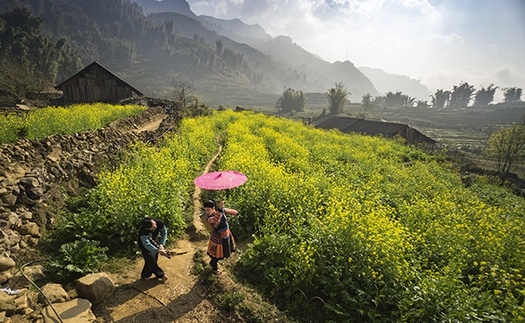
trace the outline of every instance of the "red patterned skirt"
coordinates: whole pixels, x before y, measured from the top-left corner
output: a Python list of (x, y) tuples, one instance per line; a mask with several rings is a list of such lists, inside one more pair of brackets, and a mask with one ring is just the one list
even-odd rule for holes
[(231, 254), (231, 253), (235, 252), (236, 247), (234, 239), (231, 233), (227, 237), (222, 237), (217, 231), (213, 230), (210, 239), (209, 238), (207, 253), (210, 257), (220, 259), (228, 258)]

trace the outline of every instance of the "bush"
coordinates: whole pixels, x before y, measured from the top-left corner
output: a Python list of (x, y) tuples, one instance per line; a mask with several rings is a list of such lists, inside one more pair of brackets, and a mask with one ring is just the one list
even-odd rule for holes
[(106, 247), (100, 247), (100, 243), (97, 241), (81, 239), (77, 241), (64, 244), (60, 247), (58, 257), (52, 260), (49, 264), (59, 280), (64, 281), (78, 278), (87, 274), (92, 273), (97, 271), (102, 263), (107, 260), (107, 255), (104, 253), (109, 249)]

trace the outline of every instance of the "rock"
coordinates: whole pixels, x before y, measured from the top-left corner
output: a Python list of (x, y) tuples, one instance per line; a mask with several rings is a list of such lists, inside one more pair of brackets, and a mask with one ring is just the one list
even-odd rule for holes
[(39, 241), (39, 239), (38, 238), (30, 237), (27, 242), (27, 244), (31, 246), (35, 246), (38, 245)]
[(40, 233), (39, 228), (37, 224), (33, 222), (29, 222), (17, 228), (17, 232), (18, 232), (22, 235), (29, 235), (33, 237), (40, 237)]
[(46, 277), (42, 265), (34, 265), (32, 266), (28, 266), (24, 268), (24, 274), (29, 277), (34, 281), (38, 281)]
[(12, 271), (10, 270), (6, 270), (8, 271), (4, 271), (0, 272), (0, 284), (3, 284), (12, 278)]
[(8, 240), (11, 247), (13, 247), (19, 243), (21, 241), (21, 237), (19, 233), (18, 232), (11, 229), (9, 229), (5, 231), (8, 237)]
[[(35, 265), (31, 266), (24, 267), (23, 272), (25, 276), (23, 276), (21, 271), (17, 271), (14, 276), (9, 281), (10, 286), (12, 289), (16, 289), (31, 288), (32, 285), (28, 279), (34, 282), (41, 280), (46, 277), (45, 276), (42, 265)], [(37, 301), (35, 297), (35, 302)]]
[(5, 195), (1, 195), (1, 200), (7, 207), (11, 207), (15, 205), (17, 200), (17, 196), (13, 194), (7, 194)]
[(33, 311), (29, 308), (29, 306), (27, 292), (27, 290), (23, 291), (21, 291), (16, 297), (14, 301), (14, 302), (16, 306), (16, 310), (14, 310), (18, 313), (28, 314), (29, 313)]
[[(53, 304), (53, 308), (58, 312), (63, 323), (92, 323), (97, 320), (93, 313), (91, 309), (91, 304), (88, 300), (80, 298), (76, 298), (72, 300), (64, 303)], [(55, 323), (60, 322), (58, 318), (51, 307), (52, 306), (48, 306), (43, 309), (42, 314), (44, 317), (44, 323)]]
[(86, 298), (92, 302), (99, 302), (109, 297), (113, 292), (115, 287), (114, 284), (106, 273), (98, 273), (94, 274), (90, 274), (79, 279), (76, 288), (77, 292), (80, 297)]
[[(0, 230), (0, 244), (5, 244), (9, 246), (9, 237), (5, 231), (1, 229)], [(5, 223), (7, 223), (7, 221), (0, 221), (0, 227), (5, 227), (4, 224)]]
[(33, 213), (24, 208), (20, 208), (16, 210), (16, 213), (24, 220), (31, 220), (33, 217)]
[(20, 183), (24, 185), (26, 187), (36, 188), (39, 187), (40, 183), (38, 179), (38, 178), (31, 176), (27, 176), (21, 179), (20, 178)]
[(0, 256), (0, 271), (4, 271), (9, 270), (14, 267), (15, 267), (16, 264), (14, 260), (9, 257), (5, 256)]
[(6, 220), (7, 222), (6, 226), (3, 228), (8, 229), (9, 229), (12, 227), (20, 226), (22, 223), (22, 219), (20, 219), (20, 216), (15, 212), (6, 212), (8, 213), (3, 213), (1, 216), (1, 218)]
[[(48, 299), (51, 303), (61, 303), (66, 302), (69, 298), (67, 293), (60, 284), (50, 283), (42, 287), (41, 289), (43, 293)], [(38, 302), (42, 303), (43, 304), (48, 304), (46, 300), (42, 294), (41, 293), (38, 297)]]
[(16, 310), (16, 305), (14, 301), (15, 301), (15, 296), (11, 296), (7, 295), (8, 294), (4, 292), (0, 292), (0, 312), (7, 311), (12, 311)]

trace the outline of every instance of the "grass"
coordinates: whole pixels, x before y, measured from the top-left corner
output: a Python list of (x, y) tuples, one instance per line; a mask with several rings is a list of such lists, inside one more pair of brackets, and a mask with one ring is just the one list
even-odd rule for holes
[(235, 274), (230, 272), (232, 268), (229, 262), (222, 267), (229, 273), (223, 273), (224, 276), (228, 275), (229, 277), (219, 276), (212, 274), (211, 268), (205, 259), (206, 255), (202, 250), (198, 250), (193, 257), (194, 265), (192, 273), (197, 276), (201, 282), (206, 285), (208, 289), (207, 298), (218, 306), (222, 310), (231, 314), (235, 313), (248, 323), (283, 322), (293, 322), (274, 305), (266, 300), (254, 289), (244, 283), (234, 281), (227, 278), (236, 279)]

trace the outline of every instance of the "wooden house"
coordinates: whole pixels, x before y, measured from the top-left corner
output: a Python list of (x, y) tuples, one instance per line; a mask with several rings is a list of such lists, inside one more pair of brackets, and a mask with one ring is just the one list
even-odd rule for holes
[(63, 96), (61, 99), (61, 104), (66, 105), (81, 103), (91, 103), (95, 102), (114, 103), (118, 103), (122, 100), (136, 96), (144, 96), (142, 93), (118, 77), (110, 71), (95, 61), (54, 88), (63, 92)]
[(345, 133), (358, 133), (372, 136), (379, 135), (388, 138), (399, 136), (405, 139), (408, 144), (425, 144), (431, 148), (433, 147), (436, 141), (428, 137), (422, 133), (406, 124), (393, 123), (367, 120), (363, 119), (340, 116), (333, 116), (316, 124), (315, 127), (322, 129), (338, 129)]

